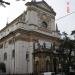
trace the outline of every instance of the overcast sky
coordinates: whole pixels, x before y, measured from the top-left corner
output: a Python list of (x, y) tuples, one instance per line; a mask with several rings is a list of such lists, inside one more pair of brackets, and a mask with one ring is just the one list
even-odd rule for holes
[[(56, 13), (56, 19), (58, 19), (60, 20), (56, 20), (56, 22), (58, 26), (60, 31), (63, 32), (64, 31), (68, 33), (68, 34), (72, 33), (70, 32), (75, 29), (75, 14), (72, 14), (64, 18), (60, 19), (59, 19), (61, 17), (68, 14), (66, 8), (67, 10), (67, 2), (69, 2), (70, 13), (73, 12), (75, 12), (75, 0), (45, 0), (54, 10)], [(26, 1), (18, 0), (20, 1), (12, 0), (3, 0), (6, 1), (10, 2), (10, 6), (6, 5), (6, 8), (5, 8), (1, 6), (0, 7), (0, 29), (1, 29), (5, 26), (7, 22), (9, 23), (10, 22), (16, 18), (18, 16), (24, 11), (26, 10), (26, 8), (25, 3), (29, 1), (32, 1), (30, 0), (24, 0)], [(42, 1), (40, 0), (35, 0), (38, 1)]]

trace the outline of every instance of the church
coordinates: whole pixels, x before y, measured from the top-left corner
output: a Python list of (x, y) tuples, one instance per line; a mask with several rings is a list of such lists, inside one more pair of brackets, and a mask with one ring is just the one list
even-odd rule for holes
[[(60, 33), (58, 29), (57, 25), (55, 25), (55, 18), (56, 14), (54, 10), (43, 0), (41, 1), (32, 0), (31, 2), (27, 2), (25, 5), (27, 6), (26, 12), (25, 10), (23, 13), (10, 23), (5, 26), (1, 31), (0, 29), (0, 63), (4, 63), (5, 65), (7, 75), (8, 74), (24, 74), (29, 73), (27, 74), (34, 73), (51, 72), (55, 71), (54, 70), (54, 55), (53, 50), (55, 53), (55, 48), (58, 48), (59, 45)], [(58, 70), (58, 66), (59, 67), (57, 63), (56, 63), (57, 65), (56, 70)], [(56, 47), (53, 47), (54, 46)]]

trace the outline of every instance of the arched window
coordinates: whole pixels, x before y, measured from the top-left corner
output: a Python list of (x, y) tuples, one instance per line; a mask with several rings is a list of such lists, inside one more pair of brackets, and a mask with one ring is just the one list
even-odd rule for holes
[(0, 44), (0, 49), (3, 48), (3, 44)]
[(12, 53), (12, 58), (16, 57), (15, 56), (15, 50), (13, 50)]
[(39, 70), (39, 62), (37, 60), (35, 63), (35, 72), (37, 73)]
[(42, 25), (43, 27), (47, 28), (48, 26), (46, 22), (44, 21), (43, 20)]
[(7, 60), (7, 53), (5, 51), (4, 56), (4, 60)]
[(26, 54), (26, 60), (29, 61), (29, 51), (27, 51)]
[[(0, 63), (0, 70), (2, 73), (6, 72), (6, 67), (5, 63)], [(0, 73), (0, 75), (1, 75), (1, 74)]]

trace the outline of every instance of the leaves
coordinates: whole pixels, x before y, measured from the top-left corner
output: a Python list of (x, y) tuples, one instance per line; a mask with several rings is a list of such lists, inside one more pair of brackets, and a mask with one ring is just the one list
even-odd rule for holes
[(71, 35), (74, 35), (75, 34), (75, 30), (74, 29), (71, 33)]

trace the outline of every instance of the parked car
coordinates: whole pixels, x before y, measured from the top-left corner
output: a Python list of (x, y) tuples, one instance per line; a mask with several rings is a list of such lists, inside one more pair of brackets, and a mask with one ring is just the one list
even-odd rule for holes
[(55, 73), (53, 72), (45, 72), (40, 75), (55, 75)]

